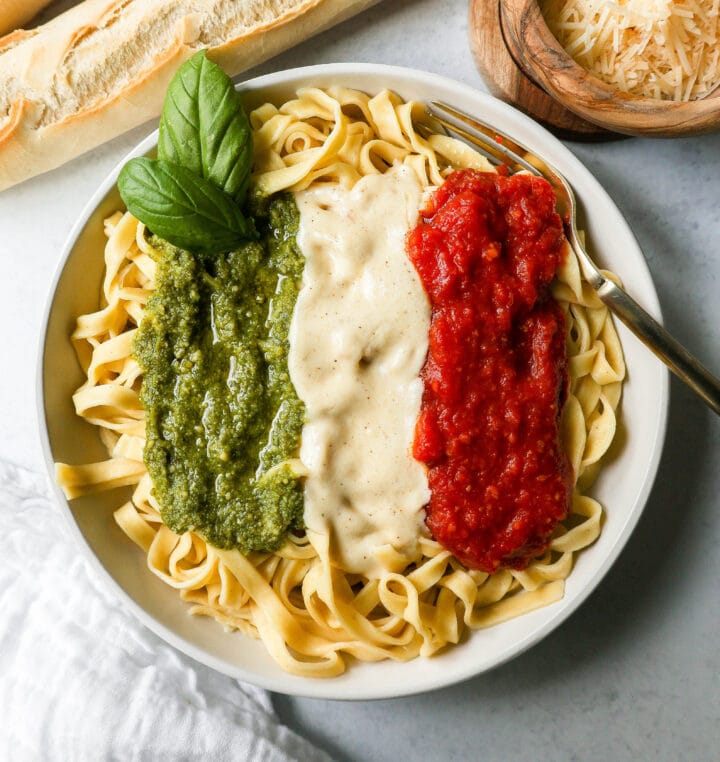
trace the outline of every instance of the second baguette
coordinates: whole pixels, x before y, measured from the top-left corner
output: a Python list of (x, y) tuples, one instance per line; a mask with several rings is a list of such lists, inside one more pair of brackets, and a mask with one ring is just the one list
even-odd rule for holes
[(0, 0), (0, 35), (3, 35), (16, 29), (30, 20), (49, 4), (53, 0)]
[(58, 166), (133, 127), (159, 115), (167, 86), (178, 66), (200, 48), (207, 48), (209, 57), (234, 75), (373, 5), (377, 0), (87, 0), (36, 30), (18, 31), (0, 39), (0, 190)]

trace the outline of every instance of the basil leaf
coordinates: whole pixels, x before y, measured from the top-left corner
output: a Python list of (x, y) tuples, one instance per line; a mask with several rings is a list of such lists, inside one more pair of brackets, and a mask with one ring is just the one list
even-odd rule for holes
[(145, 158), (134, 158), (121, 169), (118, 181), (119, 192), (129, 211), (156, 235), (181, 248), (200, 253), (217, 253), (231, 250), (243, 241), (257, 237), (253, 222), (245, 217), (231, 197), (209, 181), (180, 166), (164, 161)]
[(239, 96), (230, 79), (219, 67), (207, 59), (204, 51), (200, 51), (181, 66), (168, 87), (160, 123), (157, 158), (180, 165), (213, 182), (231, 196), (240, 204), (244, 201), (248, 186), (252, 164), (252, 139), (250, 126)]

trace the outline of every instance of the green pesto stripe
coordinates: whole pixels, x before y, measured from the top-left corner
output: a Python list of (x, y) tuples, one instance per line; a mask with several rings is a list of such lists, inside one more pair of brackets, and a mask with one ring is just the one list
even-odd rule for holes
[(290, 194), (272, 199), (265, 216), (255, 220), (262, 235), (259, 242), (249, 242), (227, 255), (195, 255), (155, 238), (151, 242), (158, 252), (156, 287), (147, 304), (135, 344), (134, 353), (144, 373), (141, 399), (146, 412), (147, 440), (144, 456), (164, 522), (176, 533), (194, 529), (216, 546), (249, 552), (277, 550), (290, 527), (302, 527), (303, 495), (301, 482), (286, 462), (298, 456), (305, 410), (291, 382), (288, 369), (289, 327), (305, 262), (296, 242), (300, 214)]

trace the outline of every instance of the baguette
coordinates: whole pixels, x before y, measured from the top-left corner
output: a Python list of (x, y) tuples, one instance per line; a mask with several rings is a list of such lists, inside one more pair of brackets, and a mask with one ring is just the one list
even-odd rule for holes
[(3, 35), (18, 28), (30, 20), (49, 4), (53, 0), (0, 0), (0, 35)]
[(374, 4), (378, 0), (87, 0), (33, 31), (18, 30), (0, 39), (0, 190), (58, 166), (116, 136), (159, 115), (167, 86), (178, 66), (199, 49), (208, 48), (208, 56), (233, 76)]
[(44, 8), (52, 2), (52, 0), (0, 0), (0, 35), (6, 34), (28, 22)]

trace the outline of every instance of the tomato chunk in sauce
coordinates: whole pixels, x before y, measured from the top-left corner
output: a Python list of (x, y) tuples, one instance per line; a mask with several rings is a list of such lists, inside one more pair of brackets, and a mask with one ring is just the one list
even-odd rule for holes
[(561, 445), (559, 425), (568, 385), (565, 312), (550, 295), (550, 284), (563, 260), (566, 249), (561, 221), (556, 213), (554, 192), (544, 179), (526, 175), (507, 176), (462, 169), (451, 174), (421, 212), (421, 220), (408, 236), (408, 252), (430, 299), (432, 314), (428, 355), (422, 373), (424, 392), (413, 444), (414, 457), (427, 465), (431, 498), (426, 510), (426, 523), (434, 538), (468, 567), (492, 572), (501, 567), (521, 569), (548, 546), (554, 527), (567, 515), (572, 487), (571, 467)]

